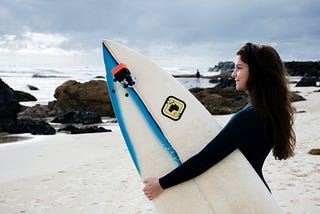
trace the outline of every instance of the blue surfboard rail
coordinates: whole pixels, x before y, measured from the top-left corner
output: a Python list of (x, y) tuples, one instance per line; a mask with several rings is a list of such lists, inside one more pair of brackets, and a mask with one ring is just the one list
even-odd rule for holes
[[(122, 133), (131, 157), (137, 170), (140, 175), (140, 168), (135, 151), (125, 125), (121, 111), (116, 93), (111, 93), (116, 90), (115, 85), (114, 78), (111, 72), (112, 69), (118, 65), (118, 63), (111, 54), (107, 47), (103, 43), (103, 54), (106, 72), (106, 76), (109, 93), (114, 110)], [(167, 139), (154, 119), (142, 101), (137, 93), (134, 89), (135, 88), (127, 87), (125, 89), (129, 96), (131, 97), (138, 108), (145, 117), (146, 120), (149, 125), (161, 144), (177, 164), (177, 165), (181, 165), (181, 161), (178, 155)], [(119, 82), (115, 84), (120, 84)]]
[(106, 47), (103, 44), (103, 54), (106, 72), (106, 76), (109, 93), (115, 114), (117, 118), (121, 131), (132, 159), (137, 170), (140, 174), (140, 168), (137, 160), (136, 155), (129, 136), (125, 126), (118, 102), (118, 101), (117, 97), (115, 93), (112, 93), (115, 89), (113, 81), (113, 77), (111, 73), (111, 69), (116, 66), (117, 66), (118, 63), (116, 61), (112, 56)]

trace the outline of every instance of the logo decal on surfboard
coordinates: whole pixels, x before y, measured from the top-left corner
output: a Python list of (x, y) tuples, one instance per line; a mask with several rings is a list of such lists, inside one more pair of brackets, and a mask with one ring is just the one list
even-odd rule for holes
[(175, 97), (171, 96), (169, 96), (166, 100), (162, 108), (162, 114), (167, 117), (171, 119), (176, 121), (180, 119), (186, 107), (186, 106), (185, 102)]

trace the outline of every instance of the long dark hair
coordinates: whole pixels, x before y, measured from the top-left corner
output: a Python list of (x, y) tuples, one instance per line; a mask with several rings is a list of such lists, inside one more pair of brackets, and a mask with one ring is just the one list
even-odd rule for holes
[(289, 90), (286, 75), (286, 69), (284, 64), (276, 50), (272, 47), (267, 45), (257, 45), (250, 43), (245, 43), (236, 53), (240, 56), (242, 61), (248, 64), (249, 68), (249, 76), (247, 84), (247, 87), (252, 105), (258, 115), (270, 122), (273, 130), (273, 154), (276, 159), (286, 159), (294, 155), (294, 149), (296, 141), (296, 137), (293, 128), (293, 109), (291, 105), (291, 94)]

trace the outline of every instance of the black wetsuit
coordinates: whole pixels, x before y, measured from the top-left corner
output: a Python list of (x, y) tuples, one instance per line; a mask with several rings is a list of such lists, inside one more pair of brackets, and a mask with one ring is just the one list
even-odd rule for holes
[(273, 146), (272, 145), (272, 141), (273, 135), (270, 128), (270, 124), (264, 121), (255, 114), (254, 110), (250, 104), (249, 104), (233, 116), (227, 124), (212, 141), (207, 144), (199, 153), (189, 159), (174, 170), (159, 180), (161, 187), (165, 189), (193, 178), (204, 172), (238, 148), (240, 149), (267, 187), (269, 189), (264, 179), (262, 172), (262, 167), (265, 160)]

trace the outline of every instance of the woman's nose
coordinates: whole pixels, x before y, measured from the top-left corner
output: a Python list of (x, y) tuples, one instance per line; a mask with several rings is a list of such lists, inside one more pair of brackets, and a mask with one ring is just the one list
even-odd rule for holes
[(231, 72), (231, 77), (235, 78), (236, 76), (236, 71), (234, 69), (232, 73)]

